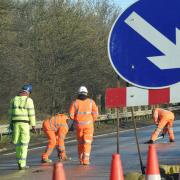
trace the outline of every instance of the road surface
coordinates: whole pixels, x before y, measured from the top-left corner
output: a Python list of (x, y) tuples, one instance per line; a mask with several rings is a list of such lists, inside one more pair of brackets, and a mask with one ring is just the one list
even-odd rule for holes
[[(83, 166), (79, 164), (77, 157), (77, 142), (73, 140), (66, 141), (67, 154), (72, 157), (72, 161), (66, 162), (64, 164), (64, 169), (68, 180), (108, 180), (109, 178), (112, 154), (116, 152), (116, 136), (115, 132), (110, 134), (102, 135), (95, 138), (93, 144), (91, 158), (91, 166)], [(44, 151), (45, 147), (40, 146), (30, 150), (28, 154), (28, 164), (32, 167), (26, 171), (18, 171), (15, 159), (15, 153), (1, 154), (0, 157), (0, 180), (11, 180), (9, 179), (18, 180), (41, 180), (39, 179), (48, 180), (52, 179), (53, 164), (47, 165), (48, 164), (43, 165), (40, 163), (41, 157), (41, 153)], [(120, 153), (122, 161), (124, 172), (129, 172), (136, 171), (141, 172), (137, 150), (134, 134), (134, 130), (128, 130), (120, 133)], [(176, 143), (169, 143), (167, 137), (158, 141), (155, 145), (158, 153), (159, 164), (179, 164), (180, 151), (179, 146), (180, 148), (180, 121), (175, 121), (174, 129), (175, 133)], [(148, 140), (152, 131), (154, 130), (155, 126), (148, 126), (137, 130), (143, 164), (146, 165), (146, 161), (147, 155), (148, 145), (143, 143)], [(53, 161), (57, 161), (57, 154), (55, 150), (51, 158)]]

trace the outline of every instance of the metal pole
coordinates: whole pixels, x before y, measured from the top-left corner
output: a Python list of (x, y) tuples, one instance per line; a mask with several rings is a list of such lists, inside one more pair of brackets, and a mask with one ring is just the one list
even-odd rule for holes
[(140, 163), (141, 169), (142, 174), (145, 174), (145, 167), (143, 165), (141, 156), (139, 144), (137, 134), (136, 126), (136, 122), (134, 116), (134, 111), (132, 106), (131, 108), (132, 118), (134, 126), (134, 130), (136, 141), (138, 153)]
[(117, 110), (117, 152), (119, 155), (119, 108), (115, 109)]

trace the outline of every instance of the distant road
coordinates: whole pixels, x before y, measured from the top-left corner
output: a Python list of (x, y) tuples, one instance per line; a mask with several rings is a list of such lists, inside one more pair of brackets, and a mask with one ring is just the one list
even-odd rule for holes
[[(116, 152), (116, 141), (115, 135), (114, 133), (105, 135), (95, 138), (93, 145), (91, 159), (91, 166), (80, 166), (77, 157), (77, 152), (76, 141), (67, 142), (66, 146), (68, 155), (72, 155), (71, 156), (73, 160), (70, 162), (65, 162), (64, 165), (66, 175), (68, 180), (79, 180), (83, 179), (88, 180), (108, 180), (109, 178), (111, 158), (113, 153)], [(8, 154), (0, 156), (0, 180), (20, 180), (41, 180), (39, 179), (47, 180), (51, 180), (52, 176), (52, 165), (41, 165), (40, 160), (41, 154), (44, 150), (44, 147), (37, 147), (29, 152), (28, 163), (31, 167), (28, 171), (18, 171), (15, 159), (15, 154)], [(140, 171), (140, 167), (134, 135), (134, 131), (132, 130), (120, 132), (120, 153), (122, 161), (124, 172), (133, 171)], [(167, 137), (156, 144), (156, 148), (158, 152), (159, 164), (179, 164), (180, 150), (179, 151), (180, 143), (180, 121), (175, 121), (175, 127), (174, 127), (176, 142), (174, 143), (169, 143)], [(140, 146), (142, 156), (143, 164), (146, 165), (146, 158), (148, 145), (144, 144), (143, 143), (150, 138), (150, 133), (154, 130), (155, 126), (149, 126), (138, 130), (138, 135)], [(52, 156), (52, 160), (57, 160), (56, 150)]]

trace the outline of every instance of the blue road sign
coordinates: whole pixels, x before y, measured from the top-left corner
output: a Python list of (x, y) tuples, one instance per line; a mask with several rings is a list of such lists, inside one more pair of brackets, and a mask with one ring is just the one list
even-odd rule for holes
[(114, 69), (118, 75), (126, 81), (136, 86), (151, 89), (157, 89), (167, 87), (179, 82), (180, 82), (180, 0), (139, 0), (124, 11), (116, 20), (112, 28), (109, 36), (108, 47), (109, 58)]

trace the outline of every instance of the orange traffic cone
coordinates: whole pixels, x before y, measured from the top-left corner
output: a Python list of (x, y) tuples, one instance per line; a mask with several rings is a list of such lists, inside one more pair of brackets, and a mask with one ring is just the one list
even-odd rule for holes
[(62, 163), (56, 163), (54, 164), (53, 175), (53, 179), (51, 180), (66, 180), (66, 178), (63, 165)]
[(120, 154), (113, 154), (112, 157), (111, 165), (111, 169), (110, 180), (124, 180), (123, 169), (122, 170), (122, 165), (120, 157)]
[(161, 180), (159, 166), (157, 154), (155, 147), (152, 143), (150, 146), (149, 144), (148, 155), (147, 159), (146, 174), (146, 180)]

